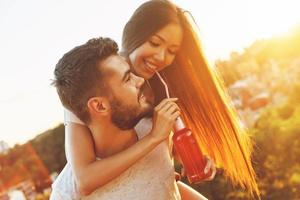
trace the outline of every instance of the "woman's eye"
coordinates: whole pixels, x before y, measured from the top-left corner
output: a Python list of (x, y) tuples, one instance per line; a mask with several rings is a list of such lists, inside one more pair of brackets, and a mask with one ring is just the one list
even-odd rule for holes
[(159, 45), (160, 44), (152, 41), (149, 41), (150, 44), (154, 47), (158, 47)]
[(170, 50), (169, 48), (168, 52), (173, 55), (175, 55), (177, 52), (178, 51)]

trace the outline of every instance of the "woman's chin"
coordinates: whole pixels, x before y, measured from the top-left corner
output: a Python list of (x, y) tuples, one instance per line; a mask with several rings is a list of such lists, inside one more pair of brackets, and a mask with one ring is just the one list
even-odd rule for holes
[(138, 76), (139, 76), (145, 79), (146, 80), (147, 80), (153, 77), (155, 75), (153, 73), (149, 73), (143, 72), (137, 75)]
[(147, 75), (149, 76), (145, 78), (146, 80), (150, 79), (155, 75), (153, 74), (149, 75)]

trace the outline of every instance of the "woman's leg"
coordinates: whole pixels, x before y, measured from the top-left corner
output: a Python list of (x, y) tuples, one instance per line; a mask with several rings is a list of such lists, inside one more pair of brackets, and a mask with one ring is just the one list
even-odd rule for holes
[(191, 187), (183, 183), (184, 182), (177, 181), (177, 185), (179, 189), (179, 190), (182, 200), (209, 200), (206, 198), (198, 192)]

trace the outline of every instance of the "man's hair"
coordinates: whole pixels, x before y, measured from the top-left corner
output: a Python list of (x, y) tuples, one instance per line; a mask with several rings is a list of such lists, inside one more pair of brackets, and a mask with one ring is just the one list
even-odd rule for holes
[(63, 56), (56, 65), (54, 73), (54, 79), (52, 83), (56, 88), (60, 99), (63, 105), (70, 110), (85, 123), (90, 123), (90, 116), (87, 109), (87, 101), (92, 97), (99, 95), (103, 95), (106, 89), (107, 89), (104, 83), (104, 72), (99, 63), (112, 55), (116, 55), (118, 51), (118, 47), (115, 41), (114, 41), (109, 38), (104, 38), (100, 37), (89, 40), (87, 43), (76, 47)]

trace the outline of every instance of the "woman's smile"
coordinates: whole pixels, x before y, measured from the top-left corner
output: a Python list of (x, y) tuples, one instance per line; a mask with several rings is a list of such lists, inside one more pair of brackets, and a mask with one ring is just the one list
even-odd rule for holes
[(149, 73), (150, 71), (152, 75), (153, 74), (157, 71), (158, 67), (155, 65), (146, 60), (144, 60), (145, 68)]

